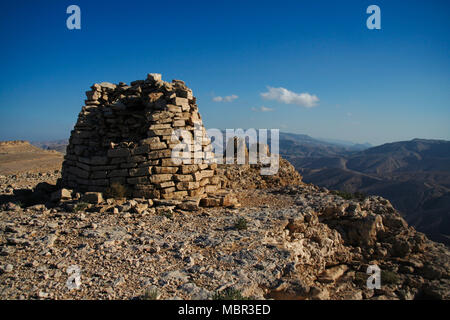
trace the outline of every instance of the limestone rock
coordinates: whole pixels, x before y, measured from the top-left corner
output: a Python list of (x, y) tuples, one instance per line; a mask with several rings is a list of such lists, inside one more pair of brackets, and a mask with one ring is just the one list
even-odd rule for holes
[(81, 197), (81, 201), (84, 202), (92, 204), (98, 204), (103, 202), (103, 198), (102, 193), (96, 192), (87, 192)]
[(332, 283), (334, 282), (342, 276), (348, 268), (346, 265), (340, 265), (327, 269), (320, 275), (318, 280), (321, 282)]
[(72, 193), (70, 190), (63, 188), (56, 191), (51, 194), (51, 201), (58, 202), (56, 201), (71, 200), (72, 198)]

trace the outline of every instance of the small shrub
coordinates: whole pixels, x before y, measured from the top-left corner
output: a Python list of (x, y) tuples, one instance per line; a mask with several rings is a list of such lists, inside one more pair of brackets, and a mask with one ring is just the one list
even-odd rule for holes
[(362, 287), (362, 286), (366, 286), (369, 275), (365, 273), (361, 272), (356, 272), (355, 275), (353, 282), (359, 286)]
[(341, 197), (346, 200), (348, 200), (352, 199), (352, 194), (348, 192), (336, 190), (336, 191), (331, 192), (333, 193), (333, 194)]
[(211, 299), (216, 300), (251, 300), (251, 298), (242, 296), (242, 295), (241, 291), (233, 288), (228, 288), (220, 292), (216, 292)]
[(25, 206), (25, 204), (21, 201), (16, 201), (15, 204), (16, 205), (21, 208), (23, 209)]
[(331, 192), (333, 194), (341, 197), (346, 200), (350, 200), (354, 199), (362, 201), (363, 200), (368, 196), (365, 193), (359, 192), (352, 193), (344, 191), (335, 190)]
[(76, 204), (73, 209), (73, 212), (77, 213), (83, 211), (84, 211), (88, 208), (89, 204), (84, 202), (80, 202)]
[(397, 273), (391, 271), (383, 270), (381, 272), (381, 284), (398, 284), (400, 281), (400, 279)]
[(157, 300), (158, 298), (158, 290), (155, 288), (147, 288), (145, 291), (143, 297), (142, 295), (142, 300)]
[(173, 217), (173, 213), (169, 211), (166, 211), (162, 213), (162, 215), (169, 219), (172, 219)]
[(361, 201), (364, 200), (367, 196), (368, 195), (362, 192), (356, 192), (353, 194), (354, 198), (355, 198)]
[(172, 219), (173, 217), (173, 212), (170, 210), (161, 210), (157, 212), (159, 213), (158, 214), (165, 217), (169, 219)]
[(119, 183), (112, 183), (110, 187), (108, 188), (107, 189), (105, 193), (106, 198), (122, 199), (127, 197), (129, 193), (127, 187)]
[(234, 227), (238, 230), (246, 230), (248, 226), (247, 225), (247, 220), (245, 218), (241, 217), (242, 218), (239, 218), (237, 222), (236, 222)]

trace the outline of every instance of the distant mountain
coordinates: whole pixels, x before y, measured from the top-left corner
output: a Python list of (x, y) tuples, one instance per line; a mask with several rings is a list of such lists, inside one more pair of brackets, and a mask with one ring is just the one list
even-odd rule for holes
[(386, 175), (396, 172), (408, 172), (413, 173), (425, 171), (441, 171), (450, 172), (450, 142), (446, 141), (435, 140), (413, 139), (415, 140), (391, 143), (368, 149), (353, 156), (348, 159), (347, 166), (350, 169), (367, 173), (374, 173), (382, 175)]
[(338, 144), (337, 140), (327, 139), (317, 139), (304, 134), (297, 134), (280, 132), (280, 154), (289, 157), (320, 157), (341, 156), (350, 154), (353, 152), (367, 149), (363, 145), (340, 141)]
[[(408, 221), (420, 231), (426, 233), (434, 240), (450, 244), (450, 141), (415, 139), (415, 140), (390, 143), (357, 152), (345, 152), (338, 154), (331, 150), (330, 155), (302, 157), (296, 150), (293, 154), (283, 155), (304, 175), (304, 181), (309, 182), (332, 189), (353, 192), (357, 191), (372, 194), (380, 195), (391, 200), (395, 207), (402, 212)], [(322, 153), (323, 149), (319, 148), (317, 153)], [(315, 153), (308, 151), (311, 155)]]
[(372, 147), (373, 146), (369, 143), (361, 143), (363, 144), (358, 143), (354, 143), (349, 141), (337, 139), (323, 138), (316, 138), (317, 140), (321, 140), (329, 143), (346, 147), (351, 150), (358, 151), (364, 150)]
[(66, 148), (68, 144), (68, 139), (59, 139), (61, 140), (41, 141), (32, 141), (31, 144), (42, 149), (47, 150), (54, 150), (60, 152), (64, 154), (66, 153)]

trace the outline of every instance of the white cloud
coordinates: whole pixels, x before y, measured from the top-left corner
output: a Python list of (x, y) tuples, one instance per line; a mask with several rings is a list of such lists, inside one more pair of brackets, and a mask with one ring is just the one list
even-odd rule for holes
[(260, 109), (262, 113), (263, 112), (270, 112), (274, 110), (274, 109), (263, 106), (262, 105)]
[(252, 107), (251, 110), (255, 112), (270, 112), (275, 110), (273, 109), (268, 107), (262, 106), (258, 108)]
[(316, 95), (312, 95), (308, 93), (296, 93), (282, 87), (278, 88), (268, 87), (268, 92), (261, 93), (262, 97), (267, 100), (275, 100), (287, 104), (294, 104), (308, 108), (316, 106), (319, 101), (319, 99)]
[(214, 97), (213, 100), (213, 101), (218, 102), (231, 102), (237, 99), (238, 97), (237, 95), (231, 94), (233, 95), (223, 97), (219, 96)]

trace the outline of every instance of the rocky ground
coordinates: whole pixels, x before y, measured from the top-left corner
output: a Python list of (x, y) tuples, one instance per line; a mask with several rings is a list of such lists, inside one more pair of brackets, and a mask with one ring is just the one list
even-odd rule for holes
[[(0, 176), (0, 299), (215, 299), (233, 289), (236, 296), (263, 299), (450, 299), (450, 251), (443, 245), (432, 242), (408, 226), (388, 201), (380, 197), (346, 200), (328, 190), (299, 182), (293, 186), (287, 186), (284, 179), (245, 178), (247, 169), (234, 168), (227, 178), (241, 206), (204, 208), (175, 201), (154, 201), (142, 199), (119, 200), (72, 194), (62, 201), (50, 200), (59, 171)], [(381, 270), (381, 289), (369, 290), (366, 285), (368, 265), (377, 265)], [(68, 290), (69, 268), (75, 265), (81, 269), (81, 288)], [(298, 179), (288, 166), (282, 167), (289, 180)], [(232, 182), (241, 175), (240, 185)]]

